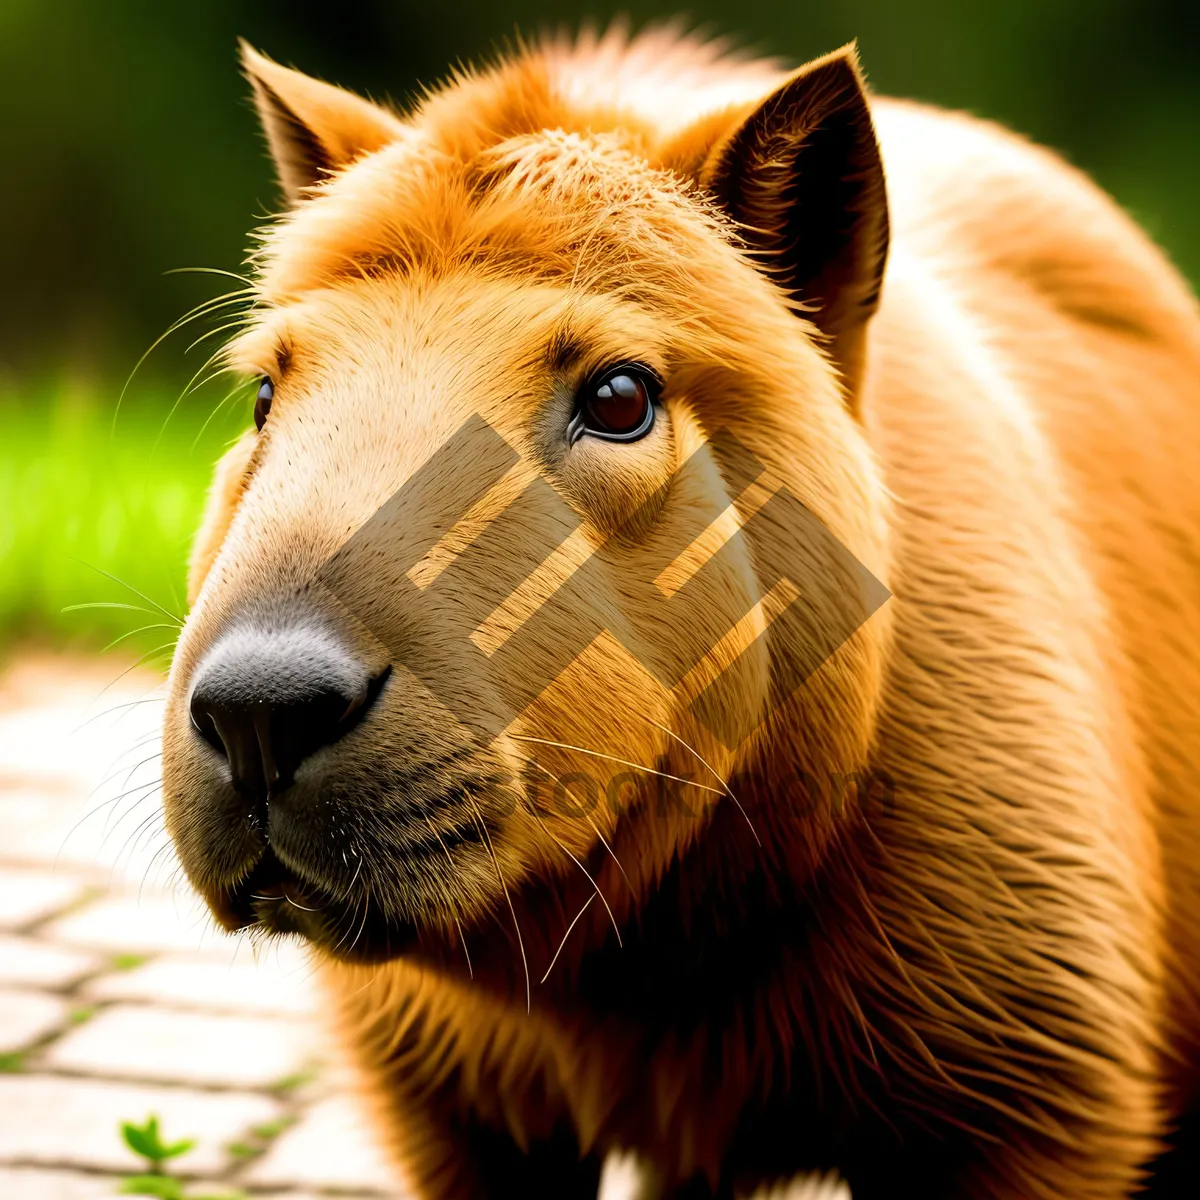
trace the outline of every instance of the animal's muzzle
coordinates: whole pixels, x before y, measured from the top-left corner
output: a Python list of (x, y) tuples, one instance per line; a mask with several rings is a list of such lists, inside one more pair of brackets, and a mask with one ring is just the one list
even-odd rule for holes
[(321, 627), (294, 626), (270, 630), (247, 628), (232, 631), (219, 640), (197, 669), (190, 700), (191, 722), (199, 734), (228, 760), (232, 784), (250, 803), (261, 804), (292, 786), (297, 768), (316, 751), (339, 740), (362, 720), (386, 683), (390, 667), (374, 676)]

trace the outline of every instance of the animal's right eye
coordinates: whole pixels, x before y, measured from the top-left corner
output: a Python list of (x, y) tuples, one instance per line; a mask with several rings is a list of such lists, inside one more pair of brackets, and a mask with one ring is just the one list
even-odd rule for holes
[(613, 442), (634, 442), (645, 436), (653, 428), (655, 416), (655, 400), (662, 386), (654, 372), (639, 364), (632, 363), (615, 366), (586, 382), (576, 397), (576, 413), (568, 427), (568, 438), (572, 444), (585, 434)]
[(274, 395), (274, 386), (272, 380), (268, 377), (263, 377), (257, 393), (254, 410), (254, 418), (257, 431), (262, 430), (270, 411)]

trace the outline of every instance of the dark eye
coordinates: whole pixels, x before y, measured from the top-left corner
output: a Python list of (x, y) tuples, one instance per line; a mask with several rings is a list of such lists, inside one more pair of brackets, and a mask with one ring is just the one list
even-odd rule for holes
[(605, 371), (589, 380), (578, 393), (576, 412), (568, 428), (569, 441), (573, 443), (586, 433), (605, 440), (620, 442), (633, 442), (643, 437), (653, 428), (655, 417), (655, 401), (661, 385), (655, 375), (647, 368), (634, 364), (625, 364)]
[(257, 430), (262, 430), (271, 408), (274, 395), (274, 385), (269, 377), (264, 377), (261, 381), (256, 397), (254, 412), (254, 419)]

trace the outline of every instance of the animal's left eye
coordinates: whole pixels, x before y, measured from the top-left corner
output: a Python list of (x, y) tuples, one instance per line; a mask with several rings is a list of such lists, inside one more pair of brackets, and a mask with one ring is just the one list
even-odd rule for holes
[(268, 377), (262, 377), (256, 397), (254, 412), (255, 425), (258, 431), (262, 430), (270, 411), (274, 395), (274, 386), (272, 380)]
[(577, 395), (576, 412), (568, 428), (569, 440), (573, 443), (585, 434), (615, 442), (632, 442), (644, 437), (653, 428), (655, 417), (655, 400), (661, 388), (658, 378), (647, 368), (636, 364), (624, 364), (604, 371), (587, 382)]

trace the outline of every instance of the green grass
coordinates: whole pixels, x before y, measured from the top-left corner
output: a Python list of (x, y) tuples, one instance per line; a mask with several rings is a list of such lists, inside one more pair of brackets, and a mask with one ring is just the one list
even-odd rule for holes
[[(239, 396), (203, 428), (219, 397), (189, 397), (167, 421), (174, 397), (167, 391), (127, 398), (114, 421), (117, 393), (62, 387), (36, 395), (0, 394), (0, 648), (28, 639), (93, 651), (121, 638), (122, 649), (145, 655), (175, 638), (170, 618), (156, 611), (157, 604), (174, 614), (183, 614), (186, 563), (190, 540), (199, 519), (214, 460), (248, 420), (248, 409)], [(113, 605), (142, 606), (150, 613)], [(168, 625), (135, 632), (141, 625)], [(73, 605), (104, 605), (68, 611)]]

